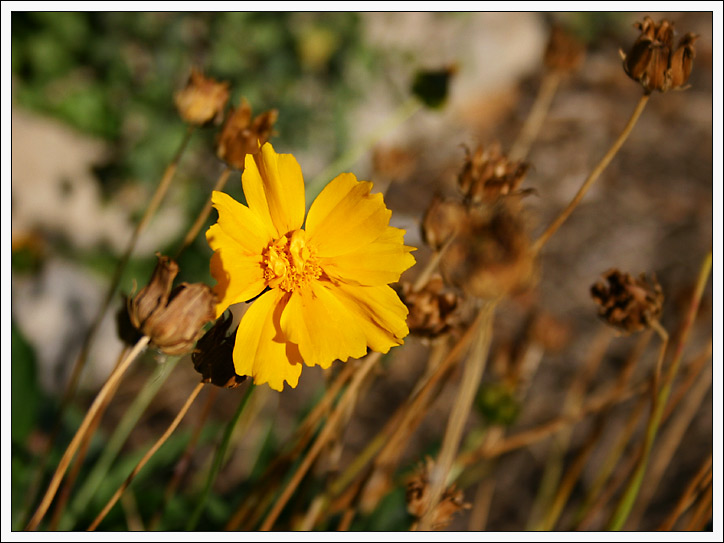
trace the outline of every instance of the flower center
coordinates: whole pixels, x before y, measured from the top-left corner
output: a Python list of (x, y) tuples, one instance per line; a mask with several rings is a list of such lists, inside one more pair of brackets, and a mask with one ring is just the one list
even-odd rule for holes
[(318, 278), (322, 272), (321, 267), (317, 264), (314, 252), (306, 243), (306, 234), (304, 230), (298, 229), (270, 242), (263, 252), (264, 277), (268, 285), (273, 288), (278, 287), (286, 291), (292, 291), (306, 283), (310, 280)]

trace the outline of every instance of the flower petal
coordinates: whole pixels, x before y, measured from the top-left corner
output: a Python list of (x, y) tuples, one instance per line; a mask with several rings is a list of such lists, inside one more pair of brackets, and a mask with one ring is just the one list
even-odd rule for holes
[(403, 344), (403, 338), (410, 334), (406, 322), (408, 309), (400, 300), (396, 292), (390, 286), (361, 286), (342, 283), (337, 283), (331, 290), (348, 310), (357, 316), (357, 323), (365, 336), (367, 345), (373, 350), (378, 352), (387, 353), (391, 347)]
[(288, 340), (298, 345), (304, 362), (309, 366), (319, 365), (326, 370), (336, 358), (345, 361), (351, 356), (357, 358), (365, 355), (367, 350), (366, 339), (358, 323), (359, 317), (353, 313), (321, 282), (312, 281), (309, 285), (296, 290), (291, 296), (281, 317), (281, 327)]
[(253, 377), (255, 385), (267, 383), (273, 390), (283, 391), (284, 380), (294, 389), (297, 385), (302, 368), (302, 358), (296, 345), (287, 341), (281, 330), (280, 318), (288, 299), (285, 292), (279, 289), (272, 289), (258, 298), (249, 308), (242, 318), (237, 331), (233, 355), (235, 370), (238, 375), (248, 375)]
[(319, 258), (319, 264), (330, 277), (353, 283), (364, 285), (385, 285), (399, 280), (401, 273), (415, 264), (415, 258), (409, 253), (416, 248), (404, 245), (403, 237), (406, 231), (393, 227), (387, 227), (382, 235), (375, 240), (351, 252), (331, 257)]
[(261, 256), (243, 256), (237, 252), (231, 251), (227, 247), (216, 251), (211, 258), (211, 274), (218, 283), (212, 288), (217, 300), (216, 313), (216, 319), (231, 305), (247, 301), (262, 292), (266, 285), (262, 270)]
[(316, 248), (319, 257), (332, 257), (349, 253), (366, 245), (383, 235), (389, 223), (391, 211), (386, 208), (381, 193), (371, 195), (372, 182), (359, 182), (352, 173), (342, 173), (326, 186), (311, 205), (305, 227), (308, 234), (308, 242)]
[(270, 143), (265, 143), (259, 153), (246, 156), (245, 169), (242, 175), (242, 183), (246, 199), (250, 209), (256, 214), (263, 225), (267, 234), (271, 238), (276, 239), (289, 232), (300, 228), (304, 220), (305, 204), (304, 183), (300, 166), (292, 154), (277, 154)]
[[(222, 230), (238, 244), (241, 250), (249, 254), (260, 254), (263, 249), (273, 238), (266, 233), (266, 229), (264, 224), (257, 214), (225, 193), (218, 191), (212, 191), (212, 203), (218, 214), (218, 224)], [(207, 231), (207, 240), (212, 243)], [(219, 248), (212, 245), (213, 250)]]

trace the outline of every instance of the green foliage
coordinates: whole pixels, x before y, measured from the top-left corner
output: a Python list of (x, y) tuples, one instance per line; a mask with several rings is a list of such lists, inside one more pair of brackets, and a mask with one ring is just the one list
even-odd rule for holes
[(519, 413), (520, 409), (519, 403), (515, 398), (512, 390), (507, 386), (501, 383), (484, 383), (479, 390), (476, 400), (476, 406), (480, 412), (490, 424), (499, 424), (505, 426), (509, 426), (515, 422)]

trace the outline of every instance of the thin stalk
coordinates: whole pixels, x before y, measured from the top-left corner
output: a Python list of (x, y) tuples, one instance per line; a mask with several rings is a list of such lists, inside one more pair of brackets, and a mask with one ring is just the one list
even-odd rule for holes
[(375, 352), (368, 355), (354, 375), (350, 384), (313, 445), (296, 471), (282, 493), (265, 519), (261, 527), (261, 531), (269, 531), (284, 507), (322, 449), (327, 443), (335, 431), (342, 416), (345, 412), (352, 399), (356, 397), (356, 393), (366, 376), (381, 358), (381, 353)]
[(686, 531), (702, 531), (706, 525), (712, 520), (713, 514), (713, 509), (712, 505), (713, 499), (713, 489), (711, 477), (708, 477), (709, 482), (701, 493), (699, 503), (695, 510), (693, 512), (687, 524), (684, 529)]
[(130, 365), (145, 348), (150, 340), (149, 336), (143, 336), (136, 344), (119, 366), (111, 374), (92, 403), (86, 415), (64, 454), (52, 478), (44, 496), (38, 508), (26, 527), (28, 531), (36, 530), (52, 502), (59, 485), (78, 447), (109, 392), (114, 388)]
[(211, 467), (209, 471), (201, 497), (186, 527), (186, 531), (193, 531), (197, 524), (204, 509), (213, 484), (220, 470), (235, 427), (239, 420), (255, 388), (252, 382), (246, 390), (238, 407), (232, 418), (227, 425), (221, 442), (217, 450)]
[(712, 473), (713, 456), (710, 454), (707, 459), (703, 462), (700, 468), (691, 480), (677, 502), (672, 512), (669, 516), (657, 529), (657, 531), (671, 531), (679, 518), (692, 506), (696, 499), (696, 495), (711, 481)]
[(154, 531), (161, 519), (167, 505), (178, 486), (190, 463), (191, 457), (202, 430), (207, 419), (219, 390), (219, 387), (211, 387), (202, 413), (196, 422), (194, 432), (180, 460), (178, 461), (174, 470), (172, 478), (169, 482), (164, 493), (163, 501), (152, 518), (148, 525), (149, 531)]
[(515, 161), (524, 160), (527, 155), (541, 128), (549, 110), (559, 84), (561, 79), (560, 73), (553, 71), (548, 71), (543, 78), (533, 105), (520, 132), (509, 153), (509, 158)]
[[(180, 255), (194, 240), (198, 234), (211, 211), (212, 206), (211, 195), (210, 195), (196, 219), (187, 233), (180, 247), (175, 256), (177, 260)], [(227, 182), (232, 170), (227, 166), (225, 166), (212, 190), (215, 191), (221, 191)]]
[(157, 210), (165, 195), (175, 174), (180, 159), (185, 150), (195, 127), (189, 126), (172, 160), (168, 165), (141, 219), (135, 227), (124, 253), (115, 270), (104, 299), (84, 339), (62, 398), (51, 434), (44, 451), (41, 455), (41, 462), (35, 482), (31, 487), (29, 503), (33, 502), (46, 468), (48, 459), (57, 437), (63, 415), (68, 405), (75, 395), (80, 376), (86, 364), (91, 345), (113, 298), (125, 268), (140, 236)]
[(684, 347), (698, 310), (702, 295), (708, 279), (712, 263), (712, 253), (709, 252), (701, 267), (697, 283), (673, 359), (668, 369), (661, 389), (655, 397), (646, 431), (643, 452), (632, 477), (608, 524), (608, 530), (621, 530), (633, 506), (644, 478), (649, 458), (662, 416), (671, 391), (672, 385), (680, 364)]
[(158, 368), (149, 377), (141, 390), (126, 411), (108, 440), (100, 457), (71, 502), (66, 515), (62, 518), (59, 529), (65, 531), (74, 529), (76, 519), (82, 512), (86, 511), (95, 493), (102, 483), (123, 445), (143, 413), (151, 402), (180, 359), (179, 357), (171, 357), (163, 364), (159, 364)]
[(195, 387), (174, 419), (162, 436), (153, 445), (140, 460), (126, 479), (107, 503), (91, 524), (87, 531), (94, 531), (119, 499), (125, 490), (148, 461), (168, 439), (186, 414), (203, 387), (204, 383), (200, 382)]
[(430, 486), (429, 503), (425, 513), (420, 520), (418, 531), (429, 531), (432, 527), (434, 511), (446, 486), (449, 472), (455, 459), (459, 446), (463, 431), (486, 365), (491, 341), (493, 317), (496, 301), (485, 301), (480, 310), (482, 316), (470, 355), (463, 371), (461, 387), (456, 401), (451, 412), (438, 459), (430, 475), (431, 482)]
[(587, 192), (612, 160), (631, 132), (648, 102), (649, 94), (643, 94), (629, 120), (621, 133), (599, 163), (589, 175), (577, 193), (567, 207), (563, 210), (534, 243), (532, 248), (534, 253), (539, 252), (543, 246), (565, 221), (570, 215), (583, 198)]

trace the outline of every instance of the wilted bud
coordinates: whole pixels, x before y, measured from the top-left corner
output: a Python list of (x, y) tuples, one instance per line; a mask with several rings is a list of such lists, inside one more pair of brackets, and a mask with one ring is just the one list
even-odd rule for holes
[(497, 142), (485, 148), (479, 146), (473, 155), (466, 149), (467, 156), (463, 167), (458, 177), (458, 185), (465, 197), (466, 201), (476, 204), (483, 202), (492, 203), (500, 197), (515, 193), (522, 182), (530, 166), (522, 161), (510, 161), (506, 156), (502, 154), (500, 146)]
[(178, 272), (178, 265), (165, 256), (158, 255), (158, 261), (148, 285), (141, 290), (129, 303), (129, 317), (134, 327), (142, 333), (150, 337), (151, 343), (169, 355), (180, 355), (190, 351), (201, 334), (204, 325), (214, 319), (216, 300), (210, 288), (202, 283), (183, 283), (171, 291), (173, 281)]
[[(430, 473), (434, 467), (434, 463), (430, 457), (426, 457), (425, 462), (421, 462), (414, 473), (408, 478), (406, 489), (407, 512), (418, 518), (422, 518), (430, 504)], [(471, 508), (470, 504), (464, 502), (464, 496), (462, 491), (456, 490), (454, 483), (443, 494), (433, 511), (430, 526), (432, 530), (439, 530), (445, 528), (451, 521), (454, 514), (461, 510)]]
[(645, 274), (640, 274), (639, 278), (635, 279), (629, 274), (625, 274), (616, 269), (611, 269), (603, 275), (608, 282), (608, 286), (600, 281), (591, 287), (591, 294), (594, 300), (600, 305), (599, 316), (606, 320), (609, 324), (627, 333), (639, 331), (649, 326), (652, 321), (658, 318), (661, 312), (664, 298), (662, 289), (654, 276), (649, 282)]
[(445, 278), (450, 284), (460, 287), (466, 293), (481, 299), (495, 299), (519, 292), (531, 285), (535, 279), (537, 266), (535, 258), (522, 214), (516, 200), (508, 198), (499, 200), (494, 204), (480, 205), (469, 208), (445, 254), (440, 263), (440, 268)]
[(459, 324), (460, 319), (456, 310), (459, 304), (459, 298), (453, 291), (445, 291), (441, 276), (433, 276), (420, 291), (413, 291), (411, 283), (405, 282), (400, 283), (399, 295), (404, 304), (408, 307), (409, 313), (407, 319), (407, 323), (411, 334), (427, 337), (436, 337), (446, 333)]
[(228, 314), (221, 317), (207, 333), (199, 339), (192, 354), (192, 361), (197, 372), (201, 373), (203, 382), (226, 388), (234, 388), (239, 386), (247, 377), (236, 375), (232, 356), (236, 335), (236, 330), (231, 335), (226, 335), (234, 317)]
[(246, 99), (242, 98), (240, 107), (231, 111), (217, 139), (217, 156), (233, 168), (241, 170), (245, 167), (245, 155), (257, 153), (263, 144), (267, 142), (271, 135), (273, 126), (278, 116), (278, 112), (274, 110), (267, 111), (259, 115), (252, 120), (250, 105)]
[(554, 25), (551, 29), (551, 33), (546, 48), (544, 56), (544, 63), (549, 70), (560, 73), (572, 72), (580, 66), (585, 56), (585, 47), (577, 38), (558, 25)]
[(461, 224), (465, 219), (466, 209), (462, 203), (450, 200), (446, 200), (436, 194), (431, 201), (425, 213), (422, 223), (422, 234), (423, 238), (428, 245), (435, 250), (439, 250), (458, 229)]
[(222, 119), (224, 108), (229, 98), (229, 82), (220, 83), (210, 78), (206, 78), (201, 72), (193, 68), (185, 88), (175, 93), (174, 100), (178, 111), (183, 120), (191, 124), (203, 125), (212, 121), (218, 122)]
[(688, 80), (693, 66), (693, 59), (695, 55), (694, 43), (698, 36), (690, 33), (681, 39), (676, 50), (673, 49), (674, 27), (669, 21), (663, 20), (657, 25), (648, 15), (643, 22), (635, 25), (641, 33), (632, 47), (628, 55), (621, 52), (624, 69), (628, 76), (641, 83), (647, 95), (656, 90), (662, 92), (683, 87)]

